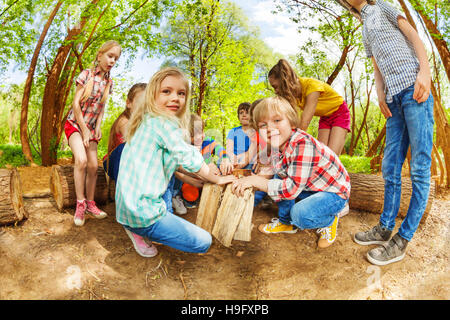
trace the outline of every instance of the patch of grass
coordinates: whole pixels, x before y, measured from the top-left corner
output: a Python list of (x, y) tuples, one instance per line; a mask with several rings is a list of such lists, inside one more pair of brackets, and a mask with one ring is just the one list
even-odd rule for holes
[[(29, 161), (25, 157), (22, 151), (21, 145), (2, 144), (4, 145), (0, 145), (0, 168), (4, 168), (8, 165), (15, 167), (24, 166), (29, 164)], [(37, 165), (41, 165), (41, 160), (39, 155), (32, 151), (33, 159)]]
[[(25, 157), (22, 151), (21, 145), (1, 144), (0, 147), (0, 168), (6, 168), (7, 165), (14, 167), (26, 166), (29, 165), (29, 161)], [(57, 155), (58, 159), (61, 158), (72, 158), (72, 153), (70, 149), (63, 151), (58, 149)], [(39, 165), (42, 163), (41, 158), (37, 153), (33, 151), (32, 154), (34, 162)]]
[(372, 158), (368, 157), (360, 156), (356, 156), (342, 155), (339, 157), (343, 165), (344, 165), (348, 172), (357, 173), (364, 173), (371, 174), (372, 170), (370, 166), (370, 162)]

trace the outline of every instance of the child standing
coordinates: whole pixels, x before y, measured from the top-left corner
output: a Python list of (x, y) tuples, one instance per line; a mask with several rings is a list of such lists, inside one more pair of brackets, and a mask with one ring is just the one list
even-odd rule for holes
[(276, 94), (281, 96), (288, 100), (293, 107), (298, 107), (303, 110), (301, 115), (299, 128), (305, 132), (308, 128), (313, 116), (320, 116), (317, 139), (326, 145), (338, 155), (340, 155), (344, 146), (347, 133), (350, 132), (350, 113), (347, 105), (342, 96), (337, 93), (331, 86), (317, 79), (298, 77), (293, 69), (286, 60), (280, 59), (278, 63), (268, 72), (268, 79)]
[[(260, 225), (258, 229), (264, 233), (295, 233), (299, 229), (316, 229), (320, 235), (318, 246), (324, 248), (332, 244), (336, 239), (339, 214), (347, 204), (350, 194), (350, 178), (338, 157), (332, 150), (302, 130), (298, 128), (299, 123), (298, 114), (286, 99), (279, 97), (271, 97), (259, 102), (253, 112), (254, 122), (258, 127), (259, 134), (271, 147), (272, 166), (278, 178), (269, 179), (256, 175), (242, 178), (233, 182), (232, 191), (238, 195), (243, 195), (246, 188), (253, 187), (268, 193), (273, 200), (279, 203), (279, 219), (274, 219), (272, 223)], [(295, 205), (292, 200), (299, 200)]]
[[(433, 118), (433, 97), (430, 93), (431, 76), (426, 51), (416, 31), (398, 11), (384, 1), (378, 0), (370, 5), (364, 0), (346, 0), (360, 14), (363, 22), (362, 35), (367, 57), (371, 58), (374, 66), (378, 100), (381, 111), (386, 118), (386, 141), (382, 166), (382, 171), (385, 182), (384, 207), (378, 225), (365, 232), (359, 232), (354, 235), (354, 241), (362, 245), (383, 244), (377, 248), (370, 250), (367, 254), (367, 258), (372, 264), (383, 265), (402, 260), (405, 255), (407, 244), (412, 238), (419, 224), (427, 204), (430, 185), (430, 174), (434, 119)], [(409, 146), (411, 150), (411, 167), (412, 193), (408, 211), (397, 233), (390, 239), (394, 227), (400, 204), (401, 190), (401, 171)]]
[(121, 47), (117, 42), (111, 40), (102, 45), (96, 55), (94, 62), (94, 68), (83, 70), (76, 80), (77, 85), (72, 107), (68, 115), (64, 128), (67, 139), (75, 159), (74, 172), (74, 179), (77, 202), (74, 218), (75, 225), (82, 226), (85, 221), (85, 212), (92, 214), (95, 218), (100, 219), (104, 218), (108, 215), (95, 205), (94, 196), (98, 169), (97, 150), (98, 142), (101, 138), (101, 123), (104, 112), (105, 104), (109, 95), (112, 91), (112, 80), (110, 76), (110, 71), (121, 55)]
[(188, 81), (182, 72), (176, 68), (165, 68), (156, 73), (151, 79), (145, 91), (145, 103), (138, 106), (131, 116), (126, 138), (127, 142), (122, 153), (116, 191), (116, 219), (127, 229), (141, 236), (186, 252), (205, 252), (209, 249), (212, 239), (209, 233), (193, 224), (173, 214), (168, 213), (162, 197), (175, 170), (180, 167), (189, 172), (196, 172), (201, 177), (214, 183), (224, 184), (235, 180), (233, 176), (218, 176), (211, 173), (202, 156), (195, 148), (185, 142), (181, 128), (187, 128), (188, 119), (187, 114), (189, 99), (189, 85)]
[(237, 110), (238, 118), (241, 124), (241, 125), (230, 130), (227, 136), (226, 147), (227, 154), (232, 163), (235, 168), (252, 169), (254, 156), (256, 155), (256, 144), (251, 142), (255, 131), (250, 125), (250, 121), (249, 110), (252, 104), (245, 102), (239, 105)]

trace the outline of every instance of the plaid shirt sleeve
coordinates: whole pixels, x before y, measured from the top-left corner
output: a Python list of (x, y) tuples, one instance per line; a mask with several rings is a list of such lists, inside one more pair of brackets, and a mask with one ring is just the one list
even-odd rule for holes
[(76, 83), (82, 85), (84, 87), (88, 80), (89, 76), (89, 71), (88, 69), (84, 69), (79, 75), (76, 80)]
[(368, 40), (363, 28), (362, 34), (362, 38), (365, 51), (366, 55), (367, 58), (371, 58), (373, 56), (370, 45), (368, 41)]
[(282, 164), (287, 165), (287, 171), (286, 169), (287, 176), (282, 179), (271, 179), (268, 183), (268, 194), (276, 202), (283, 200), (295, 199), (303, 190), (306, 186), (309, 178), (312, 174), (315, 162), (318, 162), (319, 158), (315, 155), (314, 146), (304, 140), (302, 140), (293, 146), (289, 145), (286, 150), (284, 159), (282, 160)]
[(195, 172), (199, 171), (204, 161), (200, 152), (193, 146), (185, 142), (183, 138), (182, 129), (178, 128), (175, 124), (170, 121), (165, 121), (162, 119), (158, 119), (162, 124), (163, 129), (158, 137), (158, 141), (161, 148), (166, 150), (170, 155), (170, 159), (175, 162), (176, 166), (181, 166), (189, 172)]

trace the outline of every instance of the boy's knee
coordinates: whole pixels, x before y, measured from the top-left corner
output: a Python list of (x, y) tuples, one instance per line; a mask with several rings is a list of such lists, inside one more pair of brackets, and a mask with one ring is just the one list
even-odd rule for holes
[(311, 219), (310, 219), (308, 214), (306, 211), (302, 210), (294, 210), (292, 211), (291, 212), (291, 220), (294, 225), (301, 229), (308, 229), (308, 227), (310, 224)]

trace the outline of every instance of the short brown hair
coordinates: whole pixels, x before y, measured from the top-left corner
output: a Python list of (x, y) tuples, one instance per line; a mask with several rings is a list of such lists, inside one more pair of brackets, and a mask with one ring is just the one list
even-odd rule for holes
[(251, 104), (248, 102), (244, 102), (240, 104), (239, 105), (237, 110), (237, 114), (239, 118), (239, 114), (241, 110), (244, 110), (248, 112), (250, 108)]
[(286, 116), (291, 126), (298, 127), (300, 126), (300, 119), (296, 109), (291, 106), (287, 99), (280, 96), (274, 96), (272, 97), (266, 98), (258, 103), (253, 111), (253, 121), (254, 127), (257, 131), (257, 124), (271, 111), (277, 114)]

